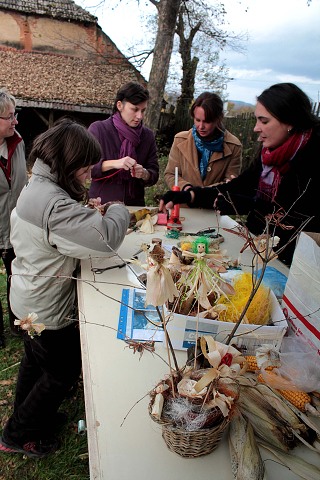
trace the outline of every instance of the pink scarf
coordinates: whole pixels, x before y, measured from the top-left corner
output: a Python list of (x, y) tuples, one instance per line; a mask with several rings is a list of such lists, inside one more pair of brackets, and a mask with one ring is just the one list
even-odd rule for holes
[(301, 133), (296, 133), (290, 136), (286, 142), (277, 148), (271, 151), (267, 148), (262, 149), (261, 157), (263, 170), (260, 177), (257, 195), (260, 198), (264, 198), (265, 200), (273, 202), (277, 194), (279, 185), (284, 174), (288, 172), (290, 168), (290, 162), (295, 157), (299, 150), (304, 148), (311, 136), (312, 130)]
[(138, 127), (134, 128), (130, 127), (123, 121), (121, 116), (119, 112), (116, 112), (112, 117), (113, 124), (117, 130), (121, 142), (121, 146), (119, 154), (119, 159), (127, 156), (131, 157), (137, 160), (136, 148), (140, 143), (142, 128), (142, 122)]

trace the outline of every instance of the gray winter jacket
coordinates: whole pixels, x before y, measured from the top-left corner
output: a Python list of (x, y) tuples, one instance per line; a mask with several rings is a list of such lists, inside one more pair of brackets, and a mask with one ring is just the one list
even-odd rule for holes
[(0, 249), (6, 249), (11, 248), (10, 239), (10, 216), (12, 211), (16, 204), (21, 191), (27, 182), (27, 172), (25, 156), (25, 148), (24, 143), (20, 135), (16, 131), (13, 136), (6, 139), (8, 150), (8, 161), (7, 166), (10, 168), (4, 168), (0, 164), (0, 245)]
[(44, 323), (48, 330), (60, 329), (73, 322), (72, 316), (76, 295), (76, 282), (69, 277), (74, 275), (80, 259), (87, 259), (91, 257), (106, 257), (119, 248), (125, 236), (129, 223), (129, 213), (125, 206), (120, 204), (111, 205), (103, 217), (97, 210), (87, 208), (71, 198), (56, 182), (56, 175), (50, 173), (50, 168), (37, 158), (32, 171), (31, 179), (21, 193), (16, 206), (11, 215), (11, 242), (14, 248), (16, 257), (12, 265), (12, 275), (10, 297), (11, 307), (18, 320), (33, 312), (39, 316), (38, 322)]

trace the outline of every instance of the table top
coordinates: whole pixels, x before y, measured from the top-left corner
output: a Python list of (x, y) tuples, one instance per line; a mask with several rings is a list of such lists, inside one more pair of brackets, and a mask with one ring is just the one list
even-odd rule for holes
[[(161, 435), (161, 426), (153, 422), (148, 415), (149, 392), (169, 371), (166, 361), (166, 351), (160, 342), (156, 344), (156, 355), (146, 352), (141, 356), (127, 345), (123, 340), (117, 339), (117, 331), (121, 301), (122, 288), (139, 287), (139, 282), (128, 267), (113, 269), (98, 275), (91, 271), (91, 266), (103, 266), (104, 259), (94, 259), (82, 262), (81, 278), (78, 284), (81, 335), (88, 443), (90, 464), (90, 479), (109, 480), (149, 479), (160, 480), (191, 480), (209, 478), (216, 480), (233, 480), (229, 451), (226, 433), (217, 448), (211, 454), (198, 458), (186, 459), (169, 451)], [(217, 218), (211, 211), (182, 209), (183, 231), (195, 232), (202, 228), (217, 227)], [(134, 232), (127, 235), (118, 252), (122, 258), (130, 258), (144, 242), (149, 243), (153, 237), (165, 238), (165, 228), (157, 226), (155, 233), (149, 235)], [(281, 478), (291, 480), (299, 480), (298, 476), (273, 461), (266, 461), (266, 467), (270, 478)], [(231, 254), (238, 254), (244, 242), (235, 235), (220, 232), (225, 238), (224, 248)], [(220, 227), (232, 228), (234, 222), (228, 217), (220, 217)], [(177, 351), (177, 360), (182, 367), (186, 361), (186, 352)], [(289, 270), (277, 261), (274, 266), (285, 273)], [(250, 252), (242, 257), (242, 262), (250, 264)], [(305, 459), (311, 454), (302, 447), (301, 452)], [(263, 459), (272, 459), (271, 453), (263, 452)], [(175, 244), (175, 240), (166, 238), (165, 242)]]

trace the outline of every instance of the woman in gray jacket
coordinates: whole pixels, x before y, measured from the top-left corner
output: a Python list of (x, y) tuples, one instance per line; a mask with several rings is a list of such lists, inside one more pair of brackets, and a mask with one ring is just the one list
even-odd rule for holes
[(92, 166), (100, 160), (100, 143), (81, 125), (66, 118), (35, 139), (30, 156), (31, 161), (35, 160), (30, 181), (22, 192), (11, 217), (11, 238), (16, 254), (12, 267), (11, 303), (13, 311), (22, 324), (30, 313), (35, 313), (45, 327), (40, 336), (24, 333), (25, 354), (22, 360), (17, 383), (14, 410), (5, 427), (0, 442), (0, 452), (11, 453), (22, 453), (31, 457), (41, 457), (56, 450), (57, 446), (53, 429), (59, 418), (58, 408), (78, 378), (81, 370), (81, 357), (76, 298), (76, 273), (80, 260), (92, 257), (110, 256), (121, 245), (127, 230), (130, 215), (123, 204), (112, 204), (104, 215), (94, 209), (86, 208), (82, 201), (86, 194), (84, 183), (90, 177)]
[[(8, 310), (10, 327), (12, 334), (18, 334), (14, 325), (15, 318), (11, 310), (9, 301), (11, 264), (14, 257), (14, 251), (10, 242), (10, 216), (11, 212), (15, 206), (19, 195), (27, 180), (27, 173), (25, 155), (25, 148), (23, 140), (16, 130), (16, 125), (18, 124), (17, 115), (15, 111), (16, 102), (14, 97), (5, 89), (0, 89), (0, 253), (7, 275), (7, 288)], [(3, 314), (1, 302), (0, 303), (0, 348), (5, 347)]]

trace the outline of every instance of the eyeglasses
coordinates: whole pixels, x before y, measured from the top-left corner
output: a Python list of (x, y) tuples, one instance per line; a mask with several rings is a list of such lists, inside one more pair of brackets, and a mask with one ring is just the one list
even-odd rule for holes
[(19, 113), (11, 113), (9, 116), (5, 117), (0, 116), (0, 119), (6, 120), (12, 122), (14, 119), (17, 120), (18, 114)]

